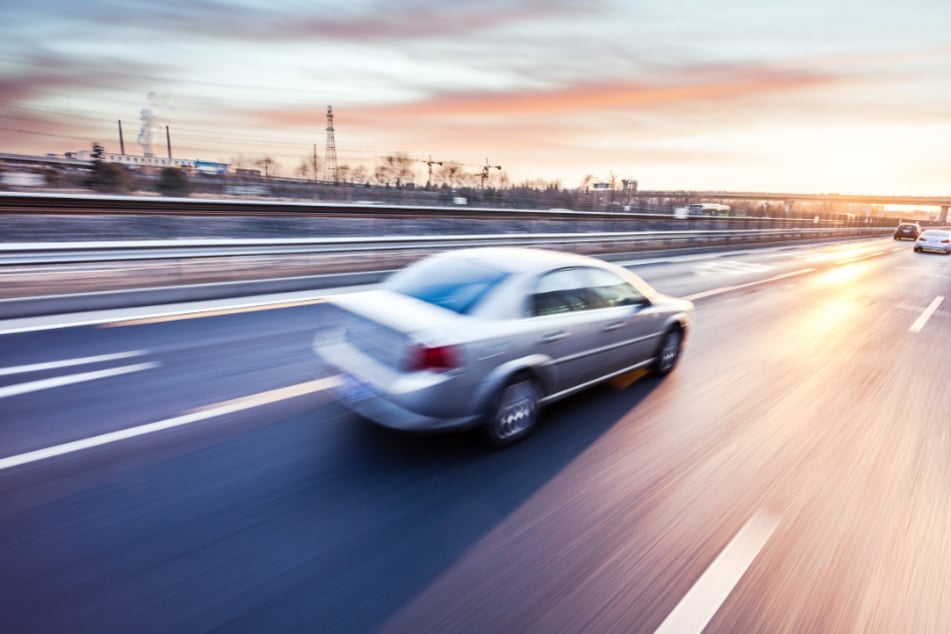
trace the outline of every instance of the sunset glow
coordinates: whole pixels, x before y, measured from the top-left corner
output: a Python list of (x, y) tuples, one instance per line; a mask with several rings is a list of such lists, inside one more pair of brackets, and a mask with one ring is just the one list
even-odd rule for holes
[[(87, 150), (94, 141), (119, 151), (117, 121), (122, 119), (127, 153), (141, 154), (137, 139), (146, 117), (162, 130), (156, 153), (165, 154), (164, 126), (168, 124), (176, 157), (236, 163), (272, 157), (285, 177), (324, 152), (327, 105), (334, 105), (338, 163), (370, 170), (380, 157), (399, 152), (416, 158), (458, 163), (471, 170), (487, 161), (502, 165), (510, 183), (552, 181), (573, 189), (586, 179), (634, 178), (642, 189), (737, 190), (941, 195), (951, 192), (951, 53), (944, 24), (951, 23), (951, 5), (915, 1), (900, 8), (892, 3), (716, 3), (633, 4), (618, 2), (407, 2), (301, 3), (207, 0), (185, 3), (41, 0), (0, 10), (0, 152), (40, 154)], [(427, 166), (420, 164), (415, 180), (425, 182)]]

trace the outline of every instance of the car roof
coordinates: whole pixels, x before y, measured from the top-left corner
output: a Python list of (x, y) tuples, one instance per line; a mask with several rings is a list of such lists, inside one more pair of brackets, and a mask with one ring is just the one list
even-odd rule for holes
[(446, 252), (439, 256), (451, 259), (464, 259), (484, 263), (500, 270), (512, 273), (524, 273), (542, 270), (562, 266), (599, 266), (605, 264), (600, 260), (587, 256), (571, 253), (545, 249), (521, 247), (478, 247)]

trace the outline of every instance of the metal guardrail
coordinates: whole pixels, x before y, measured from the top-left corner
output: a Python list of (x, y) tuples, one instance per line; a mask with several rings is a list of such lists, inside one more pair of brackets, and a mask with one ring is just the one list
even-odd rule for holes
[(826, 227), (811, 229), (797, 228), (761, 229), (562, 233), (488, 234), (449, 236), (334, 237), (295, 239), (206, 239), (14, 243), (0, 244), (0, 266), (33, 265), (250, 256), (315, 255), (382, 253), (397, 251), (438, 250), (485, 246), (549, 246), (610, 245), (621, 250), (628, 248), (637, 250), (652, 242), (659, 246), (674, 244), (683, 248), (705, 244), (741, 243), (780, 240), (878, 235), (887, 231), (880, 228), (859, 229)]
[[(594, 224), (598, 222), (614, 225), (630, 223), (664, 223), (692, 227), (698, 224), (723, 226), (766, 227), (814, 226), (853, 227), (864, 226), (864, 219), (844, 220), (840, 217), (816, 217), (812, 215), (768, 216), (741, 215), (719, 216), (691, 216), (675, 219), (672, 211), (668, 213), (637, 211), (588, 211), (557, 208), (543, 209), (465, 206), (428, 206), (376, 201), (345, 202), (281, 199), (176, 198), (172, 197), (76, 193), (0, 192), (0, 214), (53, 214), (84, 215), (88, 214), (210, 216), (330, 216), (367, 219), (403, 219), (407, 218), (453, 220), (476, 219), (502, 221), (567, 221)], [(898, 218), (874, 218), (872, 224), (880, 227), (897, 225)]]

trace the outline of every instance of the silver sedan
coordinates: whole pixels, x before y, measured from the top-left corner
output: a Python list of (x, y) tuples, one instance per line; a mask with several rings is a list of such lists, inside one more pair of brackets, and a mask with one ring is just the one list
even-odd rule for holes
[(425, 430), (481, 426), (486, 438), (495, 445), (508, 445), (528, 435), (535, 426), (542, 406), (609, 379), (644, 367), (664, 376), (676, 366), (694, 313), (692, 302), (662, 295), (630, 271), (595, 258), (547, 250), (516, 248), (475, 248), (429, 256), (405, 268), (374, 289), (334, 297), (321, 304), (314, 351), (341, 376), (334, 394), (352, 410), (381, 425), (400, 429)]

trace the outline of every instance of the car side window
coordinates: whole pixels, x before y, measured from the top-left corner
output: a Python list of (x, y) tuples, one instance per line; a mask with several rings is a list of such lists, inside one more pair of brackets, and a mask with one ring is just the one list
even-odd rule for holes
[(587, 279), (582, 270), (577, 268), (554, 271), (545, 275), (540, 278), (533, 294), (530, 304), (531, 316), (547, 315), (584, 310), (592, 307), (592, 296), (589, 289)]
[(602, 269), (592, 268), (586, 270), (588, 277), (588, 281), (591, 292), (596, 298), (597, 307), (609, 307), (623, 305), (633, 305), (647, 302), (644, 295), (625, 280), (612, 272)]

